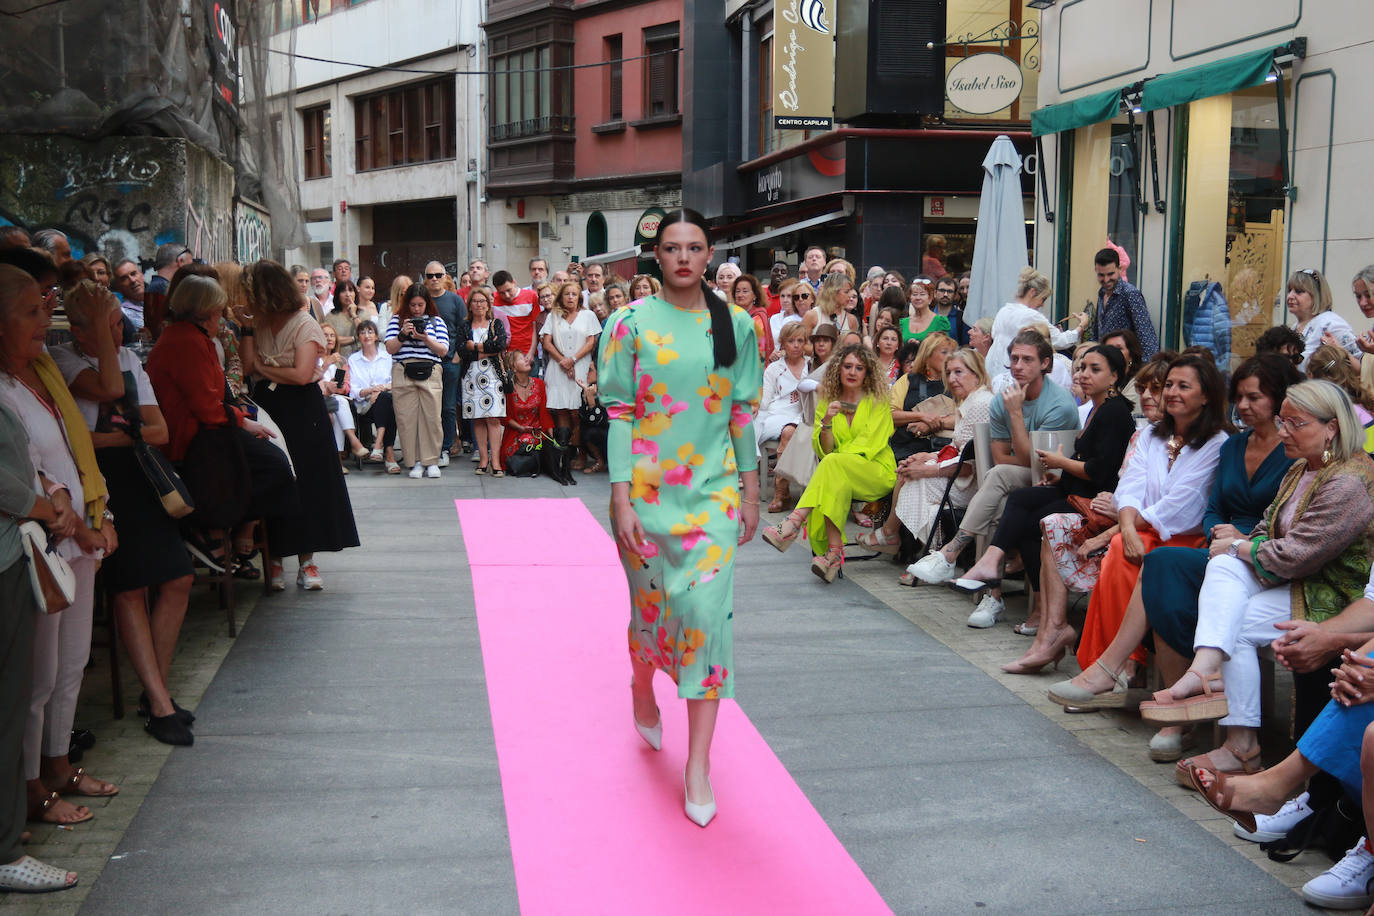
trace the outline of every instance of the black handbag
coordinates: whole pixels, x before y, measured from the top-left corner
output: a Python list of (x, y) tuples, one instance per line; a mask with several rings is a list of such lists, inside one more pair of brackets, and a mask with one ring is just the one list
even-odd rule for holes
[(488, 355), (493, 363), (495, 373), (502, 391), (504, 395), (509, 396), (514, 392), (514, 383), (507, 375), (504, 363), (500, 353)]
[(202, 427), (189, 444), (182, 462), (180, 473), (195, 506), (193, 522), (202, 528), (227, 528), (243, 520), (251, 506), (252, 484), (251, 474), (240, 439), (236, 419), (226, 405), (228, 425), (221, 427)]
[(418, 359), (406, 361), (402, 364), (404, 377), (413, 381), (425, 381), (430, 378), (436, 364), (431, 360)]
[(514, 451), (507, 459), (505, 463), (508, 476), (517, 477), (537, 477), (540, 472), (540, 458), (541, 448), (531, 439), (522, 439), (517, 445)]
[(139, 466), (158, 497), (163, 509), (171, 518), (180, 519), (192, 513), (196, 506), (189, 490), (170, 462), (160, 451), (149, 445), (140, 437), (136, 437), (133, 448)]

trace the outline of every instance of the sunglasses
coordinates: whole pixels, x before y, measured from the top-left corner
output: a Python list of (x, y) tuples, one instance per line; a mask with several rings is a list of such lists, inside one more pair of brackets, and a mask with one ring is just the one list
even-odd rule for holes
[(794, 293), (793, 296), (794, 299), (810, 299), (814, 297), (809, 293)]
[(916, 279), (911, 282), (914, 284), (919, 284), (924, 286), (928, 286), (932, 285), (932, 281), (928, 279)]
[(1318, 271), (1314, 269), (1300, 269), (1297, 273), (1302, 273), (1307, 275), (1315, 279), (1320, 279), (1320, 275)]
[(424, 275), (426, 279), (442, 279), (446, 275), (441, 272), (439, 273), (425, 273)]

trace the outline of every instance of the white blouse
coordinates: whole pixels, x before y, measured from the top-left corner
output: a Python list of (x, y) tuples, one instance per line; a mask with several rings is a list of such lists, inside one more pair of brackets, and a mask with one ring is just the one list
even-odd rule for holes
[(1009, 367), (1008, 348), (1018, 332), (1029, 325), (1041, 323), (1050, 325), (1051, 343), (1057, 351), (1073, 346), (1078, 340), (1078, 330), (1063, 331), (1054, 326), (1043, 313), (1019, 302), (1005, 304), (995, 316), (992, 333), (993, 339), (985, 361), (988, 377), (993, 378)]
[[(28, 450), (32, 466), (50, 480), (63, 486), (69, 491), (72, 505), (79, 514), (84, 512), (85, 499), (80, 474), (66, 437), (64, 426), (47, 407), (21, 380), (0, 372), (0, 398), (18, 417), (28, 433)], [(59, 555), (68, 560), (80, 558), (83, 554), (74, 538), (64, 538), (57, 544)]]
[(392, 356), (379, 346), (375, 357), (369, 361), (360, 348), (348, 357), (350, 391), (353, 400), (360, 406), (366, 403), (367, 399), (359, 397), (358, 393), (363, 389), (389, 386), (392, 379)]
[(1348, 322), (1333, 311), (1328, 310), (1314, 316), (1300, 333), (1304, 341), (1303, 361), (1300, 366), (1301, 371), (1306, 372), (1308, 361), (1317, 348), (1321, 347), (1323, 335), (1329, 331), (1341, 346), (1358, 359), (1362, 354), (1356, 342), (1356, 335)]
[(1153, 426), (1139, 434), (1136, 448), (1114, 494), (1116, 509), (1134, 508), (1143, 520), (1149, 523), (1164, 541), (1180, 534), (1199, 532), (1223, 445), (1229, 436), (1219, 430), (1201, 449), (1185, 446), (1170, 469), (1166, 439), (1153, 435)]

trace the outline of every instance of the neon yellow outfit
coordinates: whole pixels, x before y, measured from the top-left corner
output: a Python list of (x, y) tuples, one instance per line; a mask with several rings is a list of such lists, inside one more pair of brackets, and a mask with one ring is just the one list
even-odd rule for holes
[(817, 404), (813, 436), (813, 446), (820, 461), (797, 505), (797, 509), (814, 508), (808, 520), (808, 533), (813, 555), (823, 555), (829, 547), (824, 520), (831, 520), (843, 533), (852, 500), (871, 501), (889, 495), (895, 483), (896, 460), (888, 442), (894, 430), (890, 406), (886, 400), (875, 400), (871, 395), (858, 404), (852, 424), (843, 412), (836, 414), (831, 424), (835, 447), (829, 454), (823, 452), (820, 441), (822, 426), (830, 402), (821, 401)]

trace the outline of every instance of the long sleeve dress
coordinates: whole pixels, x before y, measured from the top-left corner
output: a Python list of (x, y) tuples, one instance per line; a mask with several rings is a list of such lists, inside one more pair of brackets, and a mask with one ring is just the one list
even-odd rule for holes
[(820, 446), (821, 426), (830, 405), (828, 401), (817, 401), (812, 444), (820, 460), (797, 505), (798, 509), (815, 508), (808, 524), (808, 534), (813, 554), (824, 554), (828, 548), (825, 520), (829, 520), (843, 532), (852, 500), (878, 500), (890, 493), (895, 483), (896, 461), (889, 443), (894, 428), (889, 403), (870, 396), (859, 402), (851, 422), (842, 411), (831, 420), (834, 449), (825, 454)]
[(678, 308), (654, 295), (618, 310), (607, 322), (598, 362), (600, 397), (610, 419), (607, 450), (612, 483), (628, 483), (630, 502), (640, 520), (647, 542), (638, 554), (620, 552), (632, 596), (628, 645), (632, 656), (673, 676), (681, 699), (733, 698), (733, 562), (739, 529), (739, 473), (758, 467), (753, 420), (761, 390), (762, 368), (752, 319), (742, 308), (729, 307), (738, 355), (732, 365), (715, 367), (709, 312)]

